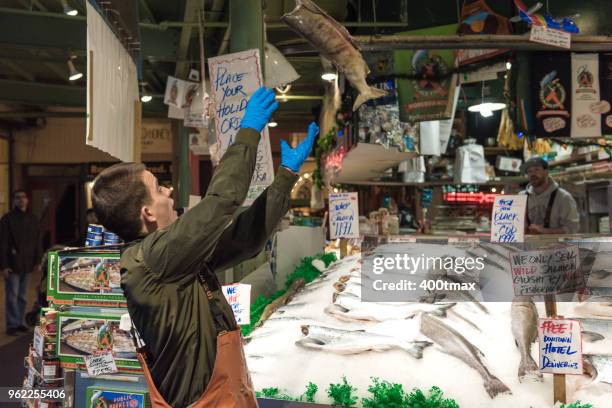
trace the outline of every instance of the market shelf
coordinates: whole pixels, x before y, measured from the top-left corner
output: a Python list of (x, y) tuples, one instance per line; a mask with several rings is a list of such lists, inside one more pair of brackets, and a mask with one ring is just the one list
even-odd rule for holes
[(410, 187), (426, 187), (433, 186), (456, 185), (468, 185), (491, 186), (498, 186), (508, 184), (521, 183), (525, 183), (529, 180), (523, 177), (505, 177), (498, 180), (492, 180), (482, 183), (455, 183), (452, 179), (446, 180), (437, 180), (422, 182), (412, 182), (390, 181), (374, 181), (370, 180), (348, 181), (343, 182), (343, 184), (358, 185), (398, 186), (399, 187), (405, 186)]

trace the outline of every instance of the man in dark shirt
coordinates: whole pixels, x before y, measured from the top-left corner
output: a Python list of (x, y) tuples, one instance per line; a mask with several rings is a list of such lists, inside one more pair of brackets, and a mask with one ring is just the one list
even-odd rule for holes
[(40, 262), (42, 255), (40, 239), (40, 229), (38, 220), (28, 209), (29, 200), (25, 190), (18, 190), (13, 193), (13, 209), (0, 220), (0, 273), (5, 278), (6, 300), (6, 333), (13, 336), (20, 331), (28, 331), (27, 327), (23, 323), (27, 302), (27, 288), (29, 276), (32, 271), (40, 271)]

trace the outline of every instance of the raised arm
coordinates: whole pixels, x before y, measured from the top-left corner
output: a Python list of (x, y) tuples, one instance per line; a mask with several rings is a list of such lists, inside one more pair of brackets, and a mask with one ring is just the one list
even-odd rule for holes
[(261, 88), (252, 95), (247, 105), (245, 114), (234, 144), (228, 148), (216, 170), (207, 193), (203, 200), (177, 220), (168, 228), (149, 235), (143, 243), (145, 262), (159, 274), (162, 279), (170, 282), (179, 280), (189, 275), (212, 254), (222, 233), (232, 222), (232, 217), (246, 197), (255, 166), (257, 149), (260, 138), (260, 133), (267, 123), (271, 115), (278, 105), (275, 101), (274, 91)]

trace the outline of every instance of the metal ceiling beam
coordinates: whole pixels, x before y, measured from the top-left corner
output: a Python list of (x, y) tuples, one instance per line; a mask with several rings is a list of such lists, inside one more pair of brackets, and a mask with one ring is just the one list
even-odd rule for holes
[(7, 60), (2, 60), (0, 63), (6, 67), (16, 75), (31, 82), (36, 80), (34, 79), (37, 79), (31, 74), (27, 72), (21, 67), (17, 64), (16, 65), (13, 61)]
[(31, 82), (8, 80), (0, 80), (0, 101), (37, 105), (60, 106), (85, 106), (86, 98), (86, 91), (84, 87), (64, 85), (46, 84)]
[[(186, 59), (189, 48), (193, 26), (191, 25), (182, 26), (177, 53), (177, 59), (182, 60)], [(190, 22), (194, 21), (198, 18), (199, 6), (200, 0), (187, 0), (184, 12), (184, 22)], [(190, 64), (182, 61), (176, 63), (175, 74), (178, 77), (185, 77)], [(196, 21), (195, 26), (196, 28), (198, 26)]]
[(143, 11), (144, 16), (148, 19), (150, 23), (154, 24), (158, 23), (157, 22), (146, 0), (140, 0), (139, 2), (141, 7)]
[[(30, 47), (37, 48), (53, 48), (65, 50), (86, 50), (86, 17), (79, 15), (73, 17), (60, 13), (36, 12), (25, 10), (0, 8), (0, 43), (26, 48)], [(142, 58), (176, 58), (176, 48), (178, 41), (178, 33), (174, 30), (165, 30), (158, 28), (144, 27), (141, 23)]]
[(42, 4), (41, 4), (39, 0), (33, 0), (29, 1), (29, 5), (27, 0), (19, 0), (19, 3), (23, 5), (26, 9), (31, 9), (32, 4), (38, 8), (38, 9), (44, 12), (46, 12), (49, 10)]

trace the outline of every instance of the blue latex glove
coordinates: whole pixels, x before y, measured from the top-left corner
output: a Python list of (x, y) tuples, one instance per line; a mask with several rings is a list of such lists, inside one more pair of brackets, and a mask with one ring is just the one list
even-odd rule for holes
[(315, 139), (319, 132), (319, 128), (313, 121), (309, 126), (306, 138), (294, 149), (289, 146), (285, 140), (281, 140), (281, 165), (289, 169), (295, 173), (298, 173), (300, 168), (310, 153)]
[(266, 89), (265, 87), (261, 87), (251, 95), (246, 107), (245, 113), (241, 122), (241, 128), (251, 128), (261, 132), (268, 122), (272, 114), (278, 108), (278, 102), (275, 102), (275, 93), (273, 89)]

